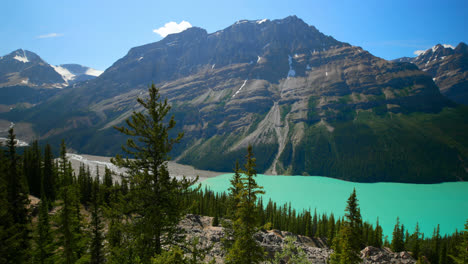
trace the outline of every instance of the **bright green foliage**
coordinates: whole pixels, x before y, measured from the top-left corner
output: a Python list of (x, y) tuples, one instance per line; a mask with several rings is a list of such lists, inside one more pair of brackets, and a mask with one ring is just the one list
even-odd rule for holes
[(304, 252), (302, 248), (296, 246), (294, 243), (297, 239), (293, 236), (289, 236), (284, 239), (285, 244), (282, 253), (278, 252), (275, 254), (275, 258), (273, 262), (271, 263), (284, 264), (282, 263), (293, 264), (305, 264), (310, 263), (307, 258), (307, 256), (305, 252)]
[(347, 204), (345, 216), (345, 220), (341, 223), (340, 231), (334, 239), (332, 248), (334, 249), (334, 253), (330, 257), (330, 263), (338, 264), (346, 264), (361, 263), (360, 252), (362, 245), (362, 221), (355, 188), (349, 198)]
[(188, 263), (184, 256), (184, 252), (179, 247), (175, 246), (169, 251), (164, 251), (157, 255), (151, 259), (151, 264), (186, 264)]
[(241, 192), (238, 194), (239, 200), (233, 224), (234, 236), (234, 243), (232, 247), (229, 251), (226, 257), (226, 263), (241, 263), (245, 264), (261, 262), (264, 258), (263, 248), (257, 243), (253, 236), (257, 229), (256, 223), (258, 222), (256, 211), (256, 202), (259, 194), (264, 194), (262, 187), (257, 184), (255, 178), (256, 174), (255, 165), (255, 160), (251, 146), (247, 148), (248, 153), (246, 157), (247, 161), (242, 172), (244, 174), (241, 179), (243, 184)]
[(122, 148), (130, 157), (124, 158), (118, 154), (112, 161), (116, 165), (127, 169), (128, 177), (131, 187), (128, 194), (129, 201), (128, 206), (131, 218), (128, 223), (129, 227), (125, 229), (131, 239), (135, 252), (141, 259), (142, 263), (149, 263), (151, 258), (162, 253), (162, 246), (176, 242), (177, 224), (184, 213), (185, 205), (183, 198), (185, 193), (190, 192), (189, 188), (197, 180), (171, 178), (167, 168), (167, 162), (170, 158), (168, 154), (171, 150), (174, 144), (179, 142), (184, 134), (180, 134), (175, 138), (170, 138), (169, 134), (176, 124), (172, 116), (166, 123), (165, 121), (170, 108), (167, 100), (161, 101), (159, 91), (153, 84), (149, 89), (149, 99), (137, 98), (138, 103), (145, 108), (145, 112), (134, 112), (130, 118), (126, 120), (126, 126), (117, 128), (121, 133), (130, 136)]

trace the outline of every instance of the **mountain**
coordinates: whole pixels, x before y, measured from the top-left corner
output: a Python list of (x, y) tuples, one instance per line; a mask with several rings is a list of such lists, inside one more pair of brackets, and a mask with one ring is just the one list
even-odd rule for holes
[(443, 96), (429, 74), (409, 62), (392, 62), (381, 59), (360, 48), (325, 35), (295, 16), (277, 20), (242, 20), (220, 31), (208, 33), (203, 29), (194, 27), (177, 34), (169, 35), (161, 41), (133, 48), (96, 79), (74, 85), (74, 89), (65, 89), (45, 103), (27, 110), (16, 110), (0, 116), (11, 121), (31, 124), (38, 138), (53, 143), (65, 138), (68, 146), (83, 153), (106, 155), (118, 153), (125, 138), (111, 127), (119, 125), (135, 111), (143, 110), (136, 102), (136, 98), (147, 95), (147, 87), (153, 82), (159, 87), (161, 94), (170, 101), (177, 124), (176, 130), (185, 132), (184, 140), (172, 152), (172, 156), (179, 162), (193, 165), (198, 168), (220, 171), (231, 171), (233, 162), (242, 159), (247, 145), (253, 144), (259, 171), (273, 174), (320, 175), (355, 181), (441, 182), (468, 179), (468, 140), (466, 134), (468, 127), (468, 112), (465, 107), (457, 105)]
[(62, 77), (66, 83), (67, 85), (71, 85), (75, 83), (90, 80), (95, 78), (99, 76), (103, 71), (93, 69), (93, 68), (88, 67), (77, 64), (61, 64), (63, 65), (56, 66), (52, 66), (55, 70), (57, 72), (62, 75)]
[(457, 47), (439, 44), (423, 52), (418, 56), (414, 58), (407, 58), (407, 57), (396, 60), (399, 61), (407, 61), (415, 64), (422, 70), (428, 73), (432, 76), (434, 81), (440, 89), (441, 93), (457, 103), (468, 105), (468, 46), (462, 42)]
[(0, 87), (23, 86), (42, 88), (61, 88), (64, 81), (61, 75), (55, 71), (53, 67), (40, 58), (37, 54), (23, 49), (20, 49), (0, 58)]
[(44, 101), (57, 93), (59, 88), (63, 88), (81, 81), (91, 80), (103, 72), (76, 64), (66, 64), (58, 66), (50, 65), (34, 53), (23, 49), (19, 49), (7, 55), (0, 57), (0, 112), (8, 111), (15, 107), (26, 108)]

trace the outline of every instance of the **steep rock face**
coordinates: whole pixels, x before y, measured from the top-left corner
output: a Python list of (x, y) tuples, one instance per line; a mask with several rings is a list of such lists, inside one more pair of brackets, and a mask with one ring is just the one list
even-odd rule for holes
[[(452, 181), (467, 178), (464, 168), (468, 161), (467, 141), (455, 132), (464, 130), (460, 127), (446, 126), (439, 123), (432, 125), (418, 123), (435, 118), (444, 107), (452, 107), (453, 103), (442, 96), (429, 74), (406, 62), (392, 63), (376, 57), (359, 47), (355, 47), (326, 36), (296, 17), (290, 17), (280, 20), (239, 21), (227, 28), (210, 34), (199, 28), (191, 28), (181, 33), (170, 35), (158, 42), (134, 48), (97, 78), (65, 90), (44, 104), (29, 111), (10, 113), (7, 118), (32, 122), (42, 138), (53, 142), (65, 137), (70, 146), (84, 153), (110, 155), (120, 150), (119, 143), (125, 139), (111, 128), (119, 125), (135, 111), (142, 111), (134, 99), (146, 95), (146, 88), (152, 81), (159, 87), (163, 97), (167, 97), (178, 125), (176, 129), (185, 132), (184, 141), (173, 150), (172, 155), (179, 161), (199, 168), (221, 171), (231, 171), (234, 160), (243, 158), (247, 144), (254, 145), (259, 173), (322, 175), (357, 181), (386, 181), (427, 182)], [(465, 112), (456, 114), (458, 119), (466, 120)], [(426, 119), (415, 118), (422, 114), (429, 115)], [(461, 121), (456, 126), (466, 126), (467, 122)], [(418, 146), (431, 146), (430, 151)], [(447, 153), (442, 158), (438, 158), (439, 153)], [(59, 113), (51, 118), (51, 111)], [(433, 130), (440, 134), (432, 135)]]
[(438, 44), (432, 48), (427, 50), (415, 58), (404, 58), (397, 60), (399, 61), (403, 60), (411, 62), (415, 64), (423, 71), (427, 72), (432, 76), (434, 81), (440, 89), (440, 92), (455, 102), (468, 105), (468, 46), (462, 42), (455, 48), (451, 46)]

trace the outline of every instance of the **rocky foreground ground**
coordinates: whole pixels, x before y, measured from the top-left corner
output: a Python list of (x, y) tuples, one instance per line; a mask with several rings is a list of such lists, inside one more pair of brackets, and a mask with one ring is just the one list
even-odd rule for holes
[[(254, 236), (257, 240), (264, 248), (270, 258), (277, 252), (281, 251), (285, 244), (284, 239), (288, 236), (295, 236), (297, 239), (295, 243), (297, 247), (299, 247), (303, 249), (311, 263), (325, 264), (333, 250), (328, 247), (323, 240), (293, 234), (289, 232), (274, 230), (260, 231)], [(207, 260), (215, 259), (217, 263), (224, 263), (223, 259), (225, 254), (221, 241), (225, 236), (224, 228), (220, 226), (212, 226), (212, 217), (193, 215), (188, 215), (180, 223), (180, 227), (187, 233), (187, 239), (191, 239), (195, 237), (199, 237), (199, 248), (211, 248), (207, 255)], [(416, 262), (408, 252), (393, 253), (389, 248), (382, 249), (371, 247), (367, 247), (361, 251), (361, 257), (364, 264), (385, 263), (391, 263), (412, 264)]]

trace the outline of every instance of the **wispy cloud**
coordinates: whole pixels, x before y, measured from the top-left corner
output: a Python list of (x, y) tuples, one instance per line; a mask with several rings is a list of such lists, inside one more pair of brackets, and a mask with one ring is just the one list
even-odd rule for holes
[(192, 26), (189, 22), (185, 21), (180, 21), (182, 22), (178, 23), (172, 21), (167, 23), (164, 26), (157, 29), (154, 29), (153, 32), (160, 35), (161, 37), (165, 37), (170, 34), (177, 33), (181, 32), (188, 28), (192, 27)]
[(40, 35), (35, 38), (41, 39), (48, 38), (53, 38), (63, 36), (63, 34), (57, 33), (50, 33), (48, 34)]

